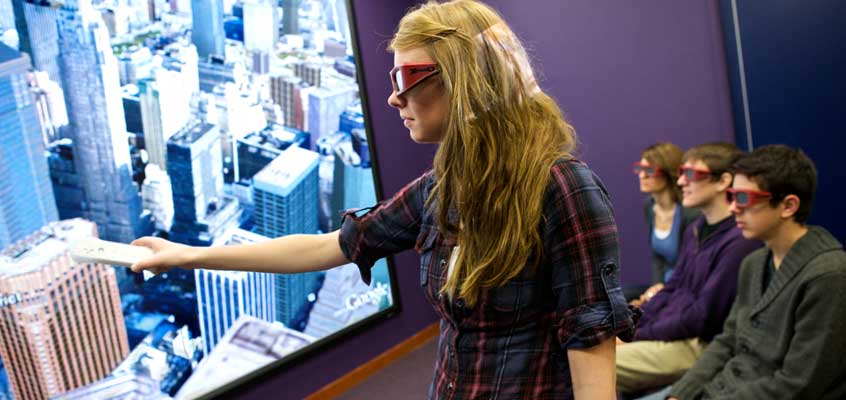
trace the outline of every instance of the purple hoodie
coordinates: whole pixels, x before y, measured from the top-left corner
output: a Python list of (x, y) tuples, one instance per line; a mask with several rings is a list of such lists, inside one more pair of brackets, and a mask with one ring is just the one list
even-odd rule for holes
[(716, 229), (700, 243), (699, 233), (705, 224), (704, 216), (694, 221), (685, 232), (674, 272), (662, 290), (642, 306), (643, 315), (638, 324), (634, 340), (649, 340), (672, 341), (697, 337), (707, 342), (722, 331), (724, 321), (728, 315), (736, 294), (739, 268), (741, 261), (754, 250), (762, 246), (762, 242), (744, 239), (734, 219), (730, 217), (720, 223)]

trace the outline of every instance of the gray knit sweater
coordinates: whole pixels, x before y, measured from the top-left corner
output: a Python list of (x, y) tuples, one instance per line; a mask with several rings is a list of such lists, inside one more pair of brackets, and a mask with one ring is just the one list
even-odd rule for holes
[(763, 274), (770, 250), (763, 248), (750, 254), (742, 263), (737, 296), (722, 333), (715, 338), (692, 368), (672, 387), (671, 395), (683, 399), (709, 398), (722, 399), (846, 399), (846, 255), (841, 244), (822, 227), (810, 227), (809, 231), (794, 244), (773, 276), (768, 288), (763, 293)]

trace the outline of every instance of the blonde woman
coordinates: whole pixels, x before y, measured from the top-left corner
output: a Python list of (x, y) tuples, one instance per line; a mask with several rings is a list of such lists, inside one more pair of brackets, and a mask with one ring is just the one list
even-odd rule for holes
[(390, 74), (394, 88), (387, 102), (397, 110), (415, 143), (439, 143), (433, 170), (416, 179), (386, 201), (362, 215), (347, 212), (340, 230), (322, 235), (293, 235), (254, 245), (212, 248), (188, 248), (159, 239), (143, 238), (134, 243), (151, 247), (156, 255), (132, 268), (160, 270), (176, 265), (222, 268), (233, 265), (261, 272), (294, 273), (326, 269), (349, 262), (358, 264), (364, 281), (369, 281), (371, 265), (378, 259), (413, 247), (421, 254), (420, 285), (441, 320), (439, 349), (429, 398), (561, 398), (614, 399), (615, 393), (615, 336), (630, 340), (635, 322), (619, 287), (619, 262), (616, 229), (606, 189), (585, 164), (571, 157), (575, 141), (573, 130), (562, 117), (557, 104), (538, 87), (522, 45), (493, 9), (476, 1), (460, 0), (444, 3), (428, 3), (410, 11), (402, 20), (390, 45), (395, 65)]

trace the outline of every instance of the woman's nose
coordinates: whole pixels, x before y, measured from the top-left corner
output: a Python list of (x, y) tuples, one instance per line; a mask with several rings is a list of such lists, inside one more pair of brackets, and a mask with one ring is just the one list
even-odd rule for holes
[(403, 107), (405, 103), (405, 99), (401, 96), (397, 95), (397, 91), (392, 91), (391, 95), (389, 96), (387, 101), (390, 106), (398, 109)]

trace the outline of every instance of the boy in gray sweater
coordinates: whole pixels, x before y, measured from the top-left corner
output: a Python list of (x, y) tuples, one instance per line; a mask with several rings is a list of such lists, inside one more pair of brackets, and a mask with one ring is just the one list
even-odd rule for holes
[(846, 287), (846, 255), (841, 244), (822, 227), (806, 225), (816, 188), (816, 170), (811, 160), (802, 152), (782, 145), (760, 147), (735, 163), (736, 177), (728, 195), (737, 224), (745, 237), (762, 240), (767, 246), (752, 253), (741, 264), (737, 296), (723, 329), (693, 366), (670, 390), (669, 399), (846, 399)]

